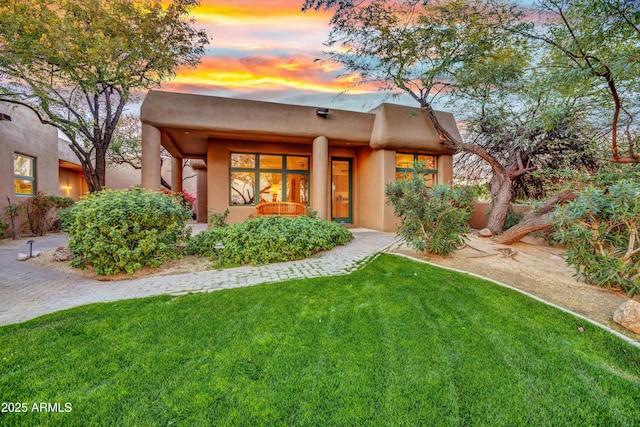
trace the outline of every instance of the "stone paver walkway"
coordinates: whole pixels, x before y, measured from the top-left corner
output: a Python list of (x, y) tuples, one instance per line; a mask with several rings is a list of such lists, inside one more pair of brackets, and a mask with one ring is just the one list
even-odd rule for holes
[[(146, 278), (126, 281), (108, 282), (97, 281), (70, 274), (55, 271), (27, 262), (17, 262), (18, 253), (29, 253), (24, 240), (0, 246), (0, 325), (22, 322), (49, 313), (95, 302), (106, 302), (165, 294), (176, 295), (233, 288), (298, 278), (306, 278), (347, 274), (377, 253), (398, 245), (399, 239), (392, 233), (386, 233), (365, 229), (352, 229), (354, 239), (347, 244), (304, 260), (253, 267), (243, 267)], [(35, 238), (34, 250), (43, 251), (67, 244), (65, 235), (58, 235), (50, 237)]]

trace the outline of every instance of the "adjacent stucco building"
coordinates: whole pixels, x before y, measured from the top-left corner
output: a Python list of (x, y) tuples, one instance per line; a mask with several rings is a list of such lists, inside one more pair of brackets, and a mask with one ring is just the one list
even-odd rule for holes
[(57, 129), (49, 125), (43, 125), (37, 117), (35, 113), (26, 107), (4, 103), (0, 103), (0, 112), (4, 120), (0, 120), (0, 218), (4, 213), (4, 208), (8, 203), (8, 197), (12, 204), (17, 204), (39, 191), (49, 194), (57, 195), (61, 193), (59, 177), (60, 166), (58, 148), (58, 134)]
[[(206, 221), (207, 212), (222, 212), (229, 208), (229, 222), (237, 222), (256, 214), (256, 205), (262, 202), (283, 201), (306, 204), (322, 218), (373, 229), (391, 231), (397, 221), (384, 196), (385, 185), (408, 171), (414, 160), (425, 161), (432, 182), (444, 183), (452, 180), (452, 151), (443, 146), (433, 125), (423, 114), (420, 109), (385, 103), (367, 113), (159, 91), (150, 91), (141, 106), (142, 136), (142, 187), (160, 189), (160, 150), (162, 145), (172, 156), (172, 187), (179, 190), (182, 180), (182, 159), (195, 159), (191, 162), (198, 174), (198, 221)], [(460, 139), (454, 118), (450, 113), (438, 112), (438, 119), (451, 134)]]

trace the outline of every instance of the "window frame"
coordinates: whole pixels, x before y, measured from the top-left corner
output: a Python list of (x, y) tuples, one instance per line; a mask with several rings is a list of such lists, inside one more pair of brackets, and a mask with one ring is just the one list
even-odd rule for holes
[[(259, 152), (234, 152), (229, 153), (229, 207), (256, 206), (260, 203), (260, 190), (261, 186), (260, 179), (260, 175), (265, 173), (280, 174), (282, 178), (280, 185), (280, 190), (281, 198), (287, 196), (289, 190), (287, 187), (287, 175), (291, 174), (298, 175), (306, 175), (308, 184), (307, 186), (306, 205), (309, 206), (310, 200), (310, 156), (298, 154), (279, 154)], [(233, 202), (232, 177), (234, 173), (252, 173), (254, 177), (254, 192), (253, 203), (249, 204), (238, 204)], [(282, 165), (281, 169), (267, 168), (260, 168), (260, 156), (277, 156), (281, 157)], [(233, 167), (232, 159), (234, 155), (254, 155), (254, 167)], [(287, 161), (289, 157), (301, 157), (306, 159), (306, 169), (287, 169)]]
[[(35, 157), (24, 154), (18, 152), (14, 152), (13, 166), (14, 186), (14, 195), (28, 197), (35, 196), (37, 192), (36, 158)], [(32, 175), (19, 175), (16, 170), (16, 163), (17, 157), (21, 157), (29, 160)], [(16, 192), (15, 187), (17, 180), (28, 181), (32, 183), (32, 193), (20, 193)]]

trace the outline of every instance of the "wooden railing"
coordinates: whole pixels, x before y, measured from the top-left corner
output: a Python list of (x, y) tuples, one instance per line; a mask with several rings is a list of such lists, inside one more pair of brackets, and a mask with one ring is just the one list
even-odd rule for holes
[(257, 211), (259, 216), (277, 215), (294, 217), (295, 216), (305, 215), (307, 207), (303, 204), (294, 202), (263, 202), (256, 206)]

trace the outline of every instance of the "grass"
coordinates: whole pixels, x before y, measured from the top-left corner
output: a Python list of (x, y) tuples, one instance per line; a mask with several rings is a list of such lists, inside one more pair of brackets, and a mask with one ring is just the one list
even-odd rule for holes
[[(0, 329), (0, 401), (28, 403), (28, 413), (0, 413), (0, 425), (185, 425), (287, 425), (370, 425), (393, 426), (439, 425), (640, 426), (640, 349), (582, 320), (490, 282), (389, 255), (382, 255), (352, 275), (295, 281), (179, 297), (160, 297), (85, 306)], [(71, 403), (71, 413), (33, 413), (32, 404), (40, 402)]]

